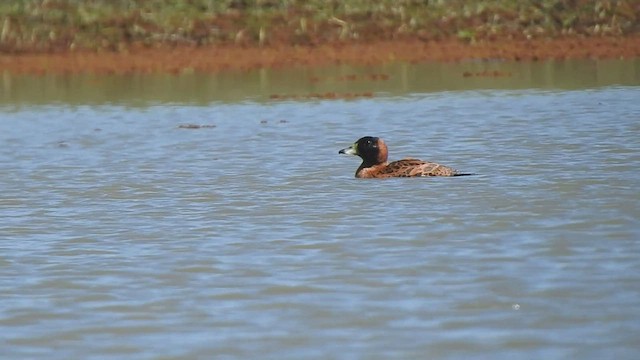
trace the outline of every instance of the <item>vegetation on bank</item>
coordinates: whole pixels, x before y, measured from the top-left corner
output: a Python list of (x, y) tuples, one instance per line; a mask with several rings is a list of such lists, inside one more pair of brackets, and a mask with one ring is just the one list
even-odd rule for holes
[(6, 53), (64, 51), (77, 49), (122, 51), (131, 48), (182, 45), (203, 46), (212, 45), (266, 46), (289, 45), (313, 46), (330, 43), (368, 42), (381, 40), (414, 39), (429, 41), (455, 38), (471, 42), (488, 40), (572, 36), (625, 36), (640, 33), (640, 1), (633, 0), (348, 0), (38, 0), (5, 0), (0, 2), (0, 51)]

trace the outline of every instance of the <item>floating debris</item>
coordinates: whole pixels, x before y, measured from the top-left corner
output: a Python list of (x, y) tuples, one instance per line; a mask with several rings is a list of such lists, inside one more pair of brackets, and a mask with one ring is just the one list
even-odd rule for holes
[(178, 126), (178, 128), (185, 129), (192, 129), (211, 128), (215, 128), (216, 126), (217, 125), (207, 124), (182, 124)]

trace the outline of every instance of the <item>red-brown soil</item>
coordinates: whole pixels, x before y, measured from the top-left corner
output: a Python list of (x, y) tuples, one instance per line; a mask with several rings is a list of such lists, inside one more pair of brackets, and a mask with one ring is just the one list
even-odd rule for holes
[[(118, 52), (70, 51), (59, 53), (0, 54), (0, 72), (35, 74), (55, 73), (60, 74), (86, 73), (105, 74), (149, 73), (171, 73), (176, 74), (194, 72), (212, 73), (229, 70), (245, 71), (260, 68), (282, 68), (294, 66), (322, 66), (335, 64), (376, 65), (395, 61), (414, 62), (434, 61), (441, 62), (453, 62), (471, 59), (484, 60), (496, 60), (534, 61), (547, 59), (606, 58), (640, 58), (640, 34), (621, 37), (569, 37), (549, 39), (483, 41), (474, 44), (458, 40), (424, 41), (419, 40), (387, 41), (360, 43), (338, 43), (309, 46), (284, 45), (259, 47), (233, 46), (229, 45), (217, 47), (179, 47), (141, 48)], [(471, 74), (468, 76), (489, 76), (481, 74)]]

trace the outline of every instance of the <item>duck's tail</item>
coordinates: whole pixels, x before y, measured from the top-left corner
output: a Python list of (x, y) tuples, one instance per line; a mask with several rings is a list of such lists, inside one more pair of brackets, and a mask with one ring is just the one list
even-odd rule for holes
[(479, 174), (473, 173), (457, 173), (452, 176), (474, 176)]

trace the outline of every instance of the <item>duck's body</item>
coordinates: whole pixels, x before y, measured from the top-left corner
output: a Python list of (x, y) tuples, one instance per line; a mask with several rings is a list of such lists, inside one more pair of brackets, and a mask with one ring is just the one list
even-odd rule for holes
[(459, 174), (455, 169), (436, 163), (411, 158), (407, 158), (389, 163), (384, 163), (368, 167), (360, 167), (356, 172), (356, 177), (361, 178), (375, 178), (398, 177), (442, 176), (455, 176)]
[(375, 137), (364, 137), (355, 142), (351, 147), (340, 150), (339, 154), (349, 154), (361, 157), (363, 161), (355, 173), (355, 178), (379, 178), (402, 177), (446, 176), (456, 176), (465, 175), (452, 168), (436, 163), (424, 161), (412, 158), (408, 158), (392, 162), (387, 162), (388, 152), (386, 145), (382, 139)]

